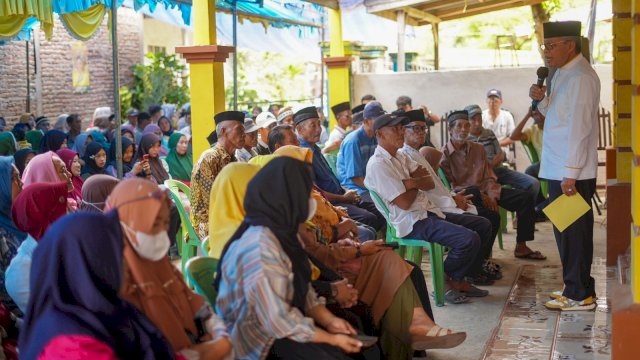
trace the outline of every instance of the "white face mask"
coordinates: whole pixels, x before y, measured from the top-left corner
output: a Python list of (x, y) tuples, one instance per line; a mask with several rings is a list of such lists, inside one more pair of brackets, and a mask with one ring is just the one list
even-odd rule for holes
[(310, 221), (312, 219), (316, 212), (317, 208), (317, 203), (315, 199), (314, 198), (310, 198), (309, 201), (309, 209), (308, 216), (306, 220), (306, 221)]
[(134, 242), (130, 241), (131, 245), (139, 256), (150, 261), (158, 261), (168, 254), (168, 252), (170, 245), (170, 240), (167, 231), (162, 231), (156, 234), (149, 234), (139, 231), (135, 231), (121, 221), (122, 226), (129, 232), (134, 234), (138, 244), (134, 244)]

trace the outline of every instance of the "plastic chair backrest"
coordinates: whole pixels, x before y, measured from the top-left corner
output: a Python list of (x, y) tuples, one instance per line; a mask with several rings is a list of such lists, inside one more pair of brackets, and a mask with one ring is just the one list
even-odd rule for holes
[(381, 212), (387, 222), (387, 227), (386, 231), (387, 237), (387, 241), (395, 241), (397, 238), (395, 229), (389, 221), (389, 210), (380, 197), (374, 190), (368, 189), (371, 196), (374, 201), (374, 204), (378, 210), (382, 210)]
[[(178, 191), (176, 191), (176, 187), (171, 186), (167, 183), (176, 181), (174, 180), (166, 180), (165, 184), (170, 190), (170, 194), (178, 210), (183, 227), (183, 231), (186, 230), (186, 233), (183, 235), (189, 234), (189, 239), (197, 240), (198, 244), (201, 242), (193, 227), (192, 226), (189, 216), (186, 211), (183, 204)], [(180, 183), (182, 186), (187, 186), (181, 183)]]
[(178, 190), (183, 192), (189, 198), (191, 198), (191, 194), (190, 187), (180, 181), (172, 179), (167, 179), (169, 180), (165, 180), (164, 185), (172, 191), (177, 193), (179, 191)]
[(323, 154), (323, 155), (330, 167), (333, 173), (337, 176), (337, 156), (333, 154), (329, 153), (325, 153), (327, 154)]
[(528, 156), (531, 163), (533, 164), (537, 162), (539, 162), (539, 155), (531, 142), (527, 141), (528, 142), (522, 142), (523, 147)]
[(195, 292), (205, 297), (213, 309), (214, 308), (217, 296), (217, 292), (213, 285), (214, 278), (216, 273), (219, 260), (211, 257), (193, 257), (186, 263), (186, 272), (189, 283), (194, 287)]
[(439, 168), (438, 170), (438, 174), (444, 185), (448, 190), (451, 190), (451, 187), (442, 169), (443, 168)]

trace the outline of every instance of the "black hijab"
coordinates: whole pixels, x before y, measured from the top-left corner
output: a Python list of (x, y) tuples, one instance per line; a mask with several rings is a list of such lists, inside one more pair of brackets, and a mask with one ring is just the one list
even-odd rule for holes
[(244, 199), (244, 206), (246, 214), (243, 222), (227, 243), (223, 251), (214, 285), (218, 288), (220, 280), (219, 274), (224, 257), (231, 244), (239, 239), (250, 226), (263, 226), (269, 228), (274, 234), (292, 263), (294, 293), (292, 304), (304, 313), (305, 309), (305, 301), (311, 279), (311, 269), (308, 256), (297, 238), (298, 226), (306, 220), (309, 210), (309, 199), (313, 183), (310, 169), (307, 163), (287, 157), (278, 157), (270, 162), (254, 176), (247, 186), (247, 192)]
[(93, 141), (87, 145), (83, 159), (86, 165), (81, 169), (82, 177), (86, 180), (87, 177), (85, 175), (91, 176), (97, 174), (107, 174), (106, 168), (107, 164), (102, 168), (98, 167), (95, 161), (95, 157), (97, 153), (101, 150), (105, 150), (103, 146), (99, 142)]
[(18, 169), (20, 173), (21, 176), (26, 166), (26, 160), (28, 155), (31, 154), (37, 155), (37, 152), (29, 148), (27, 149), (23, 149), (19, 150), (13, 155), (15, 160), (15, 164)]
[[(122, 163), (123, 169), (123, 174), (129, 173), (132, 169), (135, 162), (135, 145), (132, 140), (126, 137), (121, 137), (122, 142), (122, 155), (121, 153), (123, 159)], [(111, 144), (109, 151), (108, 158), (108, 162), (107, 166), (110, 165), (117, 169), (117, 162), (116, 139), (114, 138)], [(124, 155), (128, 147), (133, 145), (134, 152), (130, 161), (125, 163), (124, 159)]]
[(63, 143), (67, 138), (67, 134), (59, 130), (50, 130), (45, 133), (40, 142), (40, 147), (39, 152), (44, 153), (48, 151), (55, 151), (59, 150)]

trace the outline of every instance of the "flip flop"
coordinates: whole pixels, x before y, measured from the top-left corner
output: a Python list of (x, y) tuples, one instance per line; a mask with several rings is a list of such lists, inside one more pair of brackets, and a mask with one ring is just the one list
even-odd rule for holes
[(449, 333), (450, 329), (443, 328), (435, 324), (426, 335), (411, 335), (412, 348), (415, 350), (440, 349), (446, 349), (455, 347), (461, 344), (466, 338), (466, 332), (453, 332)]
[(478, 288), (470, 284), (469, 285), (469, 290), (465, 291), (460, 291), (460, 293), (468, 297), (484, 297), (488, 295), (489, 291), (481, 289)]
[(538, 251), (532, 251), (528, 253), (523, 255), (514, 255), (516, 258), (532, 260), (545, 260), (548, 258)]

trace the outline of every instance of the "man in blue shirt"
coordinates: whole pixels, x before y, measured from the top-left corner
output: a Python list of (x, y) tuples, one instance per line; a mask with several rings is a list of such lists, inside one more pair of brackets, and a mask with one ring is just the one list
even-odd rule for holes
[(311, 106), (301, 109), (294, 114), (294, 120), (295, 128), (301, 147), (310, 148), (313, 153), (313, 167), (315, 179), (315, 184), (319, 187), (330, 202), (335, 205), (345, 207), (350, 217), (355, 220), (370, 226), (376, 230), (382, 229), (387, 224), (383, 216), (378, 212), (373, 203), (362, 202), (356, 190), (347, 190), (343, 189), (338, 179), (333, 173), (330, 167), (317, 144), (322, 130), (319, 117), (316, 108)]
[(338, 154), (337, 163), (337, 174), (342, 186), (346, 189), (351, 190), (356, 190), (364, 202), (372, 202), (369, 193), (364, 184), (367, 163), (374, 152), (377, 145), (377, 141), (373, 129), (373, 122), (375, 118), (385, 113), (381, 105), (378, 101), (368, 102), (363, 111), (363, 119), (362, 126), (356, 130), (349, 133), (343, 141)]

